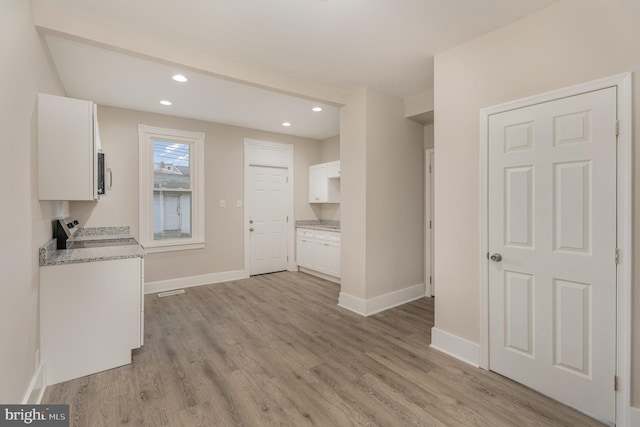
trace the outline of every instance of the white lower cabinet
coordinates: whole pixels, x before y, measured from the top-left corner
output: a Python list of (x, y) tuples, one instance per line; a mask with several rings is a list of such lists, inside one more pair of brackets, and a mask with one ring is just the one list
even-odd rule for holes
[(340, 232), (317, 230), (299, 228), (297, 232), (297, 239), (296, 262), (299, 267), (309, 270), (310, 273), (317, 272), (335, 279), (339, 279), (341, 274), (340, 253)]
[(40, 268), (40, 302), (41, 314), (40, 319), (41, 351), (42, 359), (46, 364), (46, 385), (54, 384), (131, 363), (131, 350), (142, 345), (143, 321), (142, 264), (143, 258), (122, 259), (44, 266)]

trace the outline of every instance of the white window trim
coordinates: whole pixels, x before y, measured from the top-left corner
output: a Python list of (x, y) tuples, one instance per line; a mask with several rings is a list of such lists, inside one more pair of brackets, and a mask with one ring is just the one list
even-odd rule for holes
[[(204, 229), (204, 146), (205, 133), (201, 132), (195, 132), (163, 128), (139, 124), (138, 128), (139, 136), (139, 238), (147, 253), (153, 253), (183, 250), (200, 249), (205, 248)], [(170, 239), (159, 241), (153, 241), (153, 175), (152, 171), (153, 159), (153, 139), (164, 139), (193, 144), (194, 148), (195, 159), (191, 159), (190, 165), (193, 177), (192, 200), (192, 239)]]

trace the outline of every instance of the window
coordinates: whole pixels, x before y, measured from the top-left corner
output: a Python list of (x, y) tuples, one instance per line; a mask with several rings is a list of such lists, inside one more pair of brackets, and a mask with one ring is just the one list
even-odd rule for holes
[(178, 250), (204, 248), (204, 133), (192, 132), (139, 125), (140, 193), (140, 240), (149, 253)]

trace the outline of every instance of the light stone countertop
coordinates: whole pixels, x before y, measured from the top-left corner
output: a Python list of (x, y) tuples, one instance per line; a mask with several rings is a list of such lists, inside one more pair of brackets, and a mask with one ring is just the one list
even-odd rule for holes
[[(56, 239), (52, 239), (39, 249), (39, 256), (40, 266), (62, 265), (67, 264), (112, 260), (141, 257), (145, 256), (144, 248), (140, 244), (113, 246), (56, 250)], [(81, 242), (91, 242), (114, 241), (132, 238), (129, 232), (129, 227), (102, 227), (98, 228), (80, 229), (75, 237), (74, 241)]]
[(334, 220), (296, 220), (296, 228), (302, 228), (318, 230), (340, 232), (341, 230), (340, 221)]
[(102, 227), (80, 228), (75, 236), (73, 236), (73, 241), (79, 242), (82, 241), (105, 241), (129, 239), (132, 238), (129, 226), (123, 226), (119, 227)]

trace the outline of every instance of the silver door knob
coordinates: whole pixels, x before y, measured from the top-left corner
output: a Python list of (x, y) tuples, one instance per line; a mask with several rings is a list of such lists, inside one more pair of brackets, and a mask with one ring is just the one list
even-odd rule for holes
[(490, 259), (495, 262), (500, 262), (502, 259), (502, 255), (498, 253), (494, 253), (494, 254), (490, 256)]
[(253, 232), (254, 231), (254, 227), (250, 227), (249, 231)]

